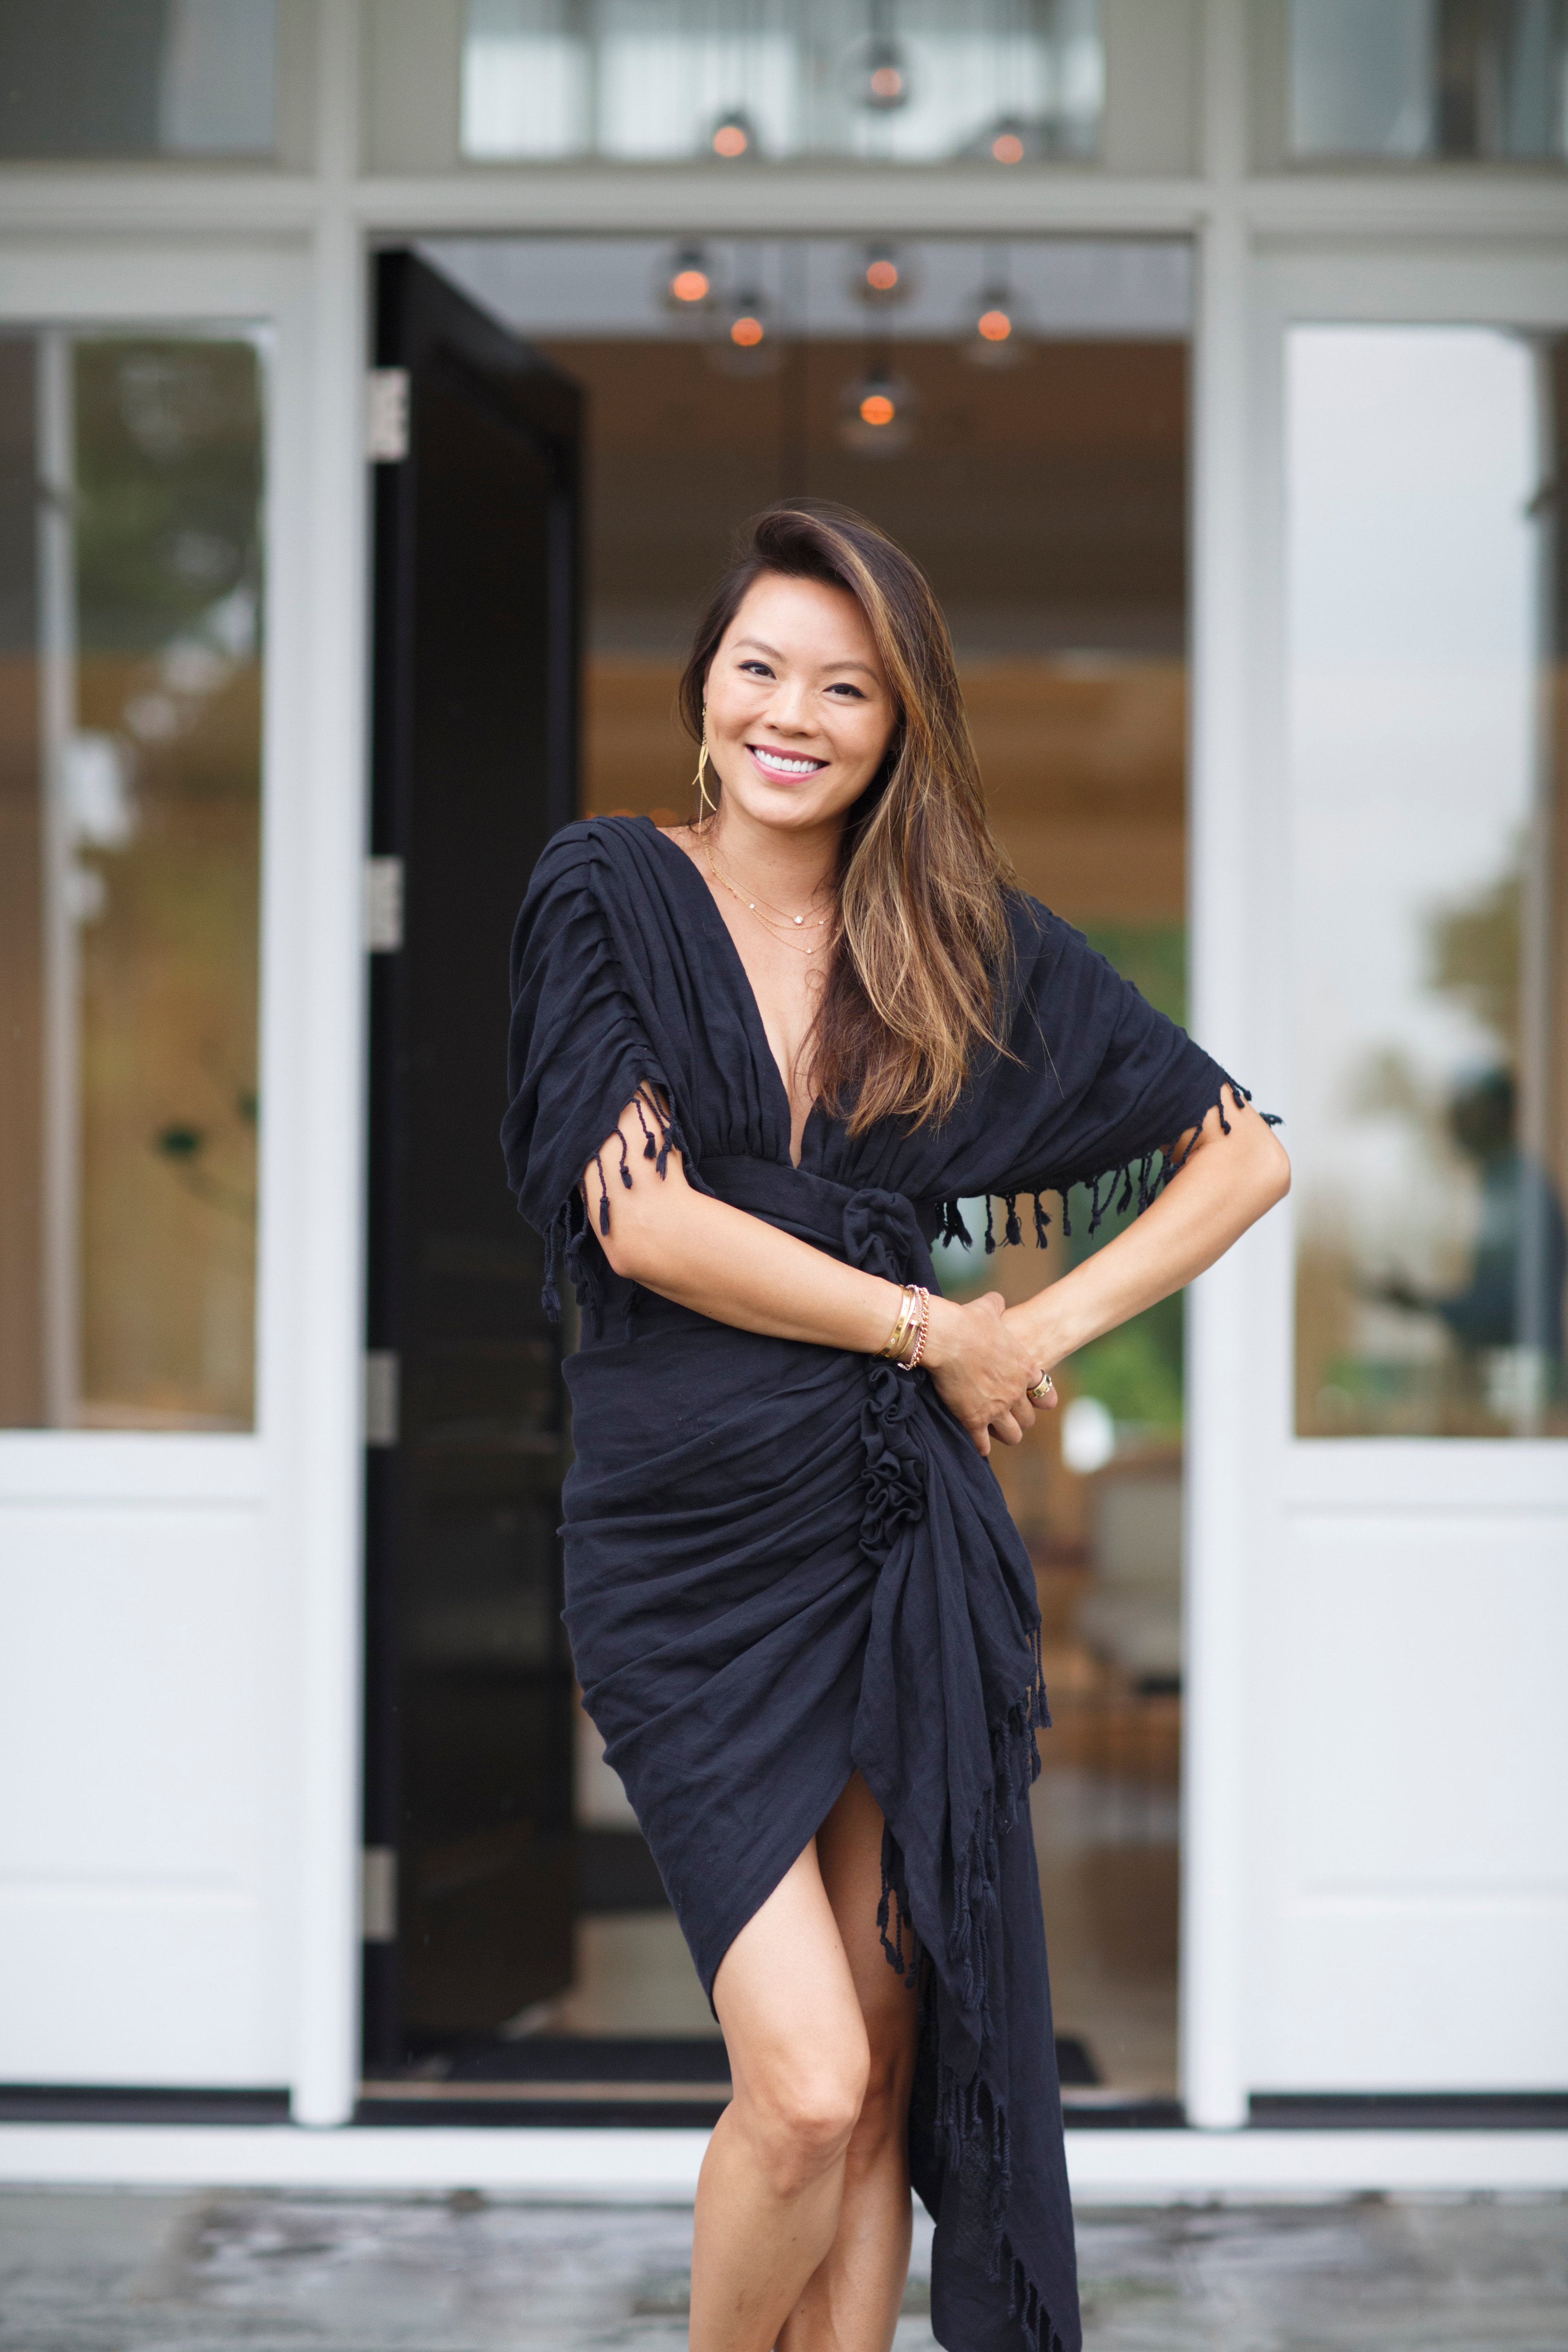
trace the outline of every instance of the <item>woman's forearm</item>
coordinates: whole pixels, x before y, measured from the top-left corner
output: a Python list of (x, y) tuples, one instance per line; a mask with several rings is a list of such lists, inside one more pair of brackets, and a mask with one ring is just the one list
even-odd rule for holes
[(1245, 1105), (1226, 1109), (1231, 1133), (1222, 1131), (1218, 1109), (1210, 1112), (1184, 1164), (1164, 1191), (1124, 1232), (1008, 1317), (1029, 1339), (1043, 1364), (1054, 1364), (1186, 1285), (1217, 1260), (1289, 1188), (1289, 1161), (1283, 1150), (1259, 1116)]
[[(900, 1285), (849, 1266), (759, 1218), (693, 1190), (686, 1181), (678, 1153), (670, 1152), (664, 1179), (641, 1155), (641, 1137), (634, 1121), (628, 1124), (630, 1188), (622, 1183), (615, 1159), (605, 1153), (611, 1229), (600, 1238), (614, 1270), (668, 1298), (739, 1329), (874, 1354), (890, 1339), (903, 1297)], [(590, 1220), (599, 1231), (599, 1175), (591, 1168), (584, 1185)]]

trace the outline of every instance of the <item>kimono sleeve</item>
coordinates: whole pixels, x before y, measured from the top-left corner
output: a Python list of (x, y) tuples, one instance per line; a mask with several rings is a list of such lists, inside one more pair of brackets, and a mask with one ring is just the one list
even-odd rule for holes
[(627, 1104), (637, 1101), (644, 1128), (643, 1152), (664, 1176), (669, 1150), (684, 1150), (672, 1090), (639, 1013), (614, 944), (589, 827), (579, 824), (556, 835), (539, 860), (516, 925), (511, 947), (511, 1010), (508, 1058), (509, 1107), (500, 1131), (508, 1180), (522, 1214), (546, 1239), (544, 1304), (552, 1319), (560, 1313), (555, 1271), (562, 1261), (581, 1292), (597, 1289), (592, 1267), (583, 1257), (588, 1220), (581, 1186), (585, 1169), (595, 1168), (594, 1211), (601, 1232), (609, 1232), (611, 1183), (616, 1173), (630, 1186), (626, 1144), (616, 1132)]
[(1174, 1169), (1173, 1148), (1217, 1107), (1227, 1132), (1226, 1105), (1250, 1101), (1248, 1092), (1068, 925), (1033, 900), (1025, 900), (1015, 923), (1018, 985), (1007, 1054), (995, 1058), (978, 1091), (975, 1149), (952, 1193), (995, 1194), (1008, 1201), (1008, 1238), (1016, 1238), (1016, 1197), (1035, 1195), (1037, 1233), (1044, 1227), (1039, 1195), (1067, 1192), (1079, 1183), (1090, 1191), (1092, 1231), (1108, 1207), (1145, 1206)]

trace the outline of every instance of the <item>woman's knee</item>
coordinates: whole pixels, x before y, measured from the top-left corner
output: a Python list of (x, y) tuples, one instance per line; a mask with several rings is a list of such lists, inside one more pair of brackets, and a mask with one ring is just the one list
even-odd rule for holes
[(757, 2144), (776, 2187), (784, 2192), (805, 2186), (843, 2158), (861, 2116), (868, 2086), (869, 2054), (865, 2040), (846, 2036), (838, 2049), (784, 2056), (736, 2083), (736, 2107), (748, 2135)]
[(867, 2082), (849, 2151), (851, 2161), (878, 2160), (889, 2142), (902, 2142), (906, 2134), (914, 2069), (914, 2036), (899, 2021), (869, 2021)]

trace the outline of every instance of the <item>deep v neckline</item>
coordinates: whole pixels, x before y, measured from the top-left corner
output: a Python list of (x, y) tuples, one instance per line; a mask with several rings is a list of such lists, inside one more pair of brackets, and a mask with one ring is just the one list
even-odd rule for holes
[(813, 1097), (803, 1126), (800, 1160), (795, 1160), (789, 1150), (793, 1129), (793, 1109), (787, 1079), (769, 1038), (752, 982), (724, 917), (694, 859), (647, 816), (636, 820), (648, 824), (663, 849), (689, 873), (721, 940), (721, 951), (728, 952), (738, 984), (742, 1013), (750, 1032), (753, 1055), (776, 1083), (783, 1103), (784, 1130), (787, 1165), (804, 1168), (807, 1155), (807, 1141), (815, 1121), (824, 1115), (820, 1102)]

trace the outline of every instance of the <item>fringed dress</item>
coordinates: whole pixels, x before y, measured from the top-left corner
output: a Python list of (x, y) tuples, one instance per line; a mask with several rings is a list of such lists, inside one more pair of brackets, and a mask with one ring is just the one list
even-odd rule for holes
[(1045, 1708), (1032, 1566), (989, 1467), (926, 1378), (849, 1351), (734, 1329), (614, 1275), (600, 1245), (630, 1171), (617, 1121), (641, 1090), (645, 1158), (660, 1177), (676, 1150), (688, 1182), (858, 1268), (935, 1287), (931, 1243), (968, 1239), (959, 1202), (995, 1199), (1007, 1241), (1047, 1238), (1048, 1199), (1089, 1185), (1093, 1215), (1148, 1201), (1169, 1172), (1168, 1148), (1221, 1100), (1227, 1076), (1064, 923), (1022, 895), (1012, 903), (1016, 971), (1006, 1054), (990, 1054), (945, 1123), (916, 1129), (889, 1118), (857, 1138), (816, 1106), (792, 1165), (790, 1106), (745, 971), (705, 880), (683, 850), (646, 819), (601, 819), (558, 833), (538, 863), (515, 933), (507, 1166), (521, 1211), (547, 1239), (546, 1307), (569, 1276), (582, 1305), (582, 1345), (567, 1364), (575, 1457), (564, 1486), (565, 1618), (587, 1706), (650, 1846), (707, 1990), (732, 1938), (780, 1884), (858, 1767), (886, 1818), (880, 1923), (888, 1960), (921, 1989), (921, 2042), (909, 2136), (913, 2182), (934, 2219), (932, 2329), (950, 2352), (1078, 2352), (1080, 2328), (1041, 1908), (1027, 1804)]

